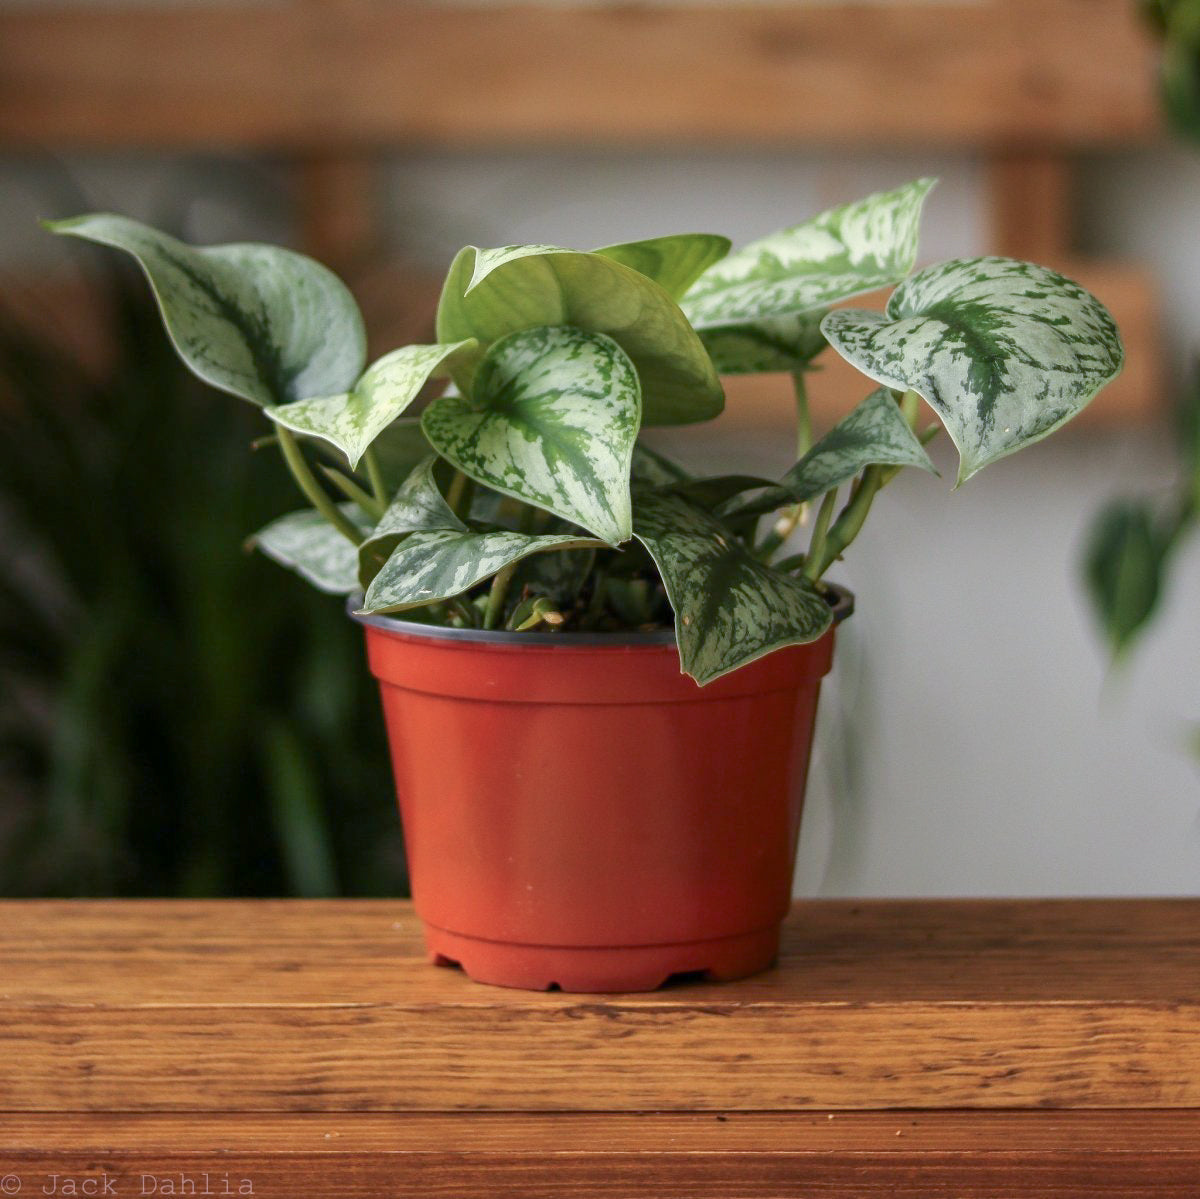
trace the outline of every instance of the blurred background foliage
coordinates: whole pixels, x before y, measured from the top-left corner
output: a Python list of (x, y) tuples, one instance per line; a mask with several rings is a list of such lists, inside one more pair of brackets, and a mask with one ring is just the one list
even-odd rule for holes
[[(1178, 481), (1157, 495), (1116, 497), (1099, 512), (1089, 534), (1085, 560), (1085, 572), (1092, 603), (1114, 661), (1121, 660), (1144, 632), (1159, 609), (1174, 558), (1192, 534), (1200, 516), (1200, 363), (1197, 359), (1190, 379), (1174, 405), (1173, 435), (1178, 457)], [(1151, 0), (1142, 6), (1162, 41), (1160, 83), (1165, 110), (1174, 133), (1200, 147), (1200, 0)]]
[(179, 366), (142, 278), (96, 256), (89, 277), (98, 310), (111, 314), (113, 350), (103, 370), (88, 370), (63, 343), (9, 311), (0, 315), (0, 537), (6, 561), (0, 575), (0, 773), (0, 893), (7, 895), (335, 895), (404, 894), (404, 867), (382, 723), (359, 632), (336, 602), (238, 545), (268, 520), (297, 506), (294, 488), (272, 449), (251, 452), (251, 441), (265, 431), (255, 410), (205, 390)]

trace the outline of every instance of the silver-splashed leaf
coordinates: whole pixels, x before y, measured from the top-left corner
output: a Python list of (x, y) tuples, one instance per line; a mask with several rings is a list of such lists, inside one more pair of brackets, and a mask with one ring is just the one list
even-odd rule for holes
[(894, 292), (884, 314), (847, 309), (828, 313), (821, 326), (833, 347), (856, 368), (887, 387), (916, 390), (938, 414), (960, 453), (959, 484), (988, 464), (1046, 436), (1081, 410), (1122, 369), (1123, 351), (1117, 328), (1105, 307), (1081, 286), (1046, 268), (1005, 258), (986, 257), (944, 262), (919, 272)]
[(331, 271), (303, 255), (271, 245), (241, 244), (194, 248), (138, 222), (112, 214), (94, 214), (47, 224), (52, 231), (120, 249), (134, 256), (149, 279), (170, 337), (183, 362), (208, 384), (262, 406), (348, 390), (362, 372), (366, 357), (366, 341), (361, 316), (349, 291)]
[[(299, 574), (320, 590), (333, 594), (349, 594), (358, 588), (357, 547), (313, 509), (303, 509), (278, 518), (248, 539), (247, 546), (259, 549), (269, 557)], [(365, 533), (371, 529), (371, 520), (354, 504), (341, 504), (339, 509)]]
[(434, 473), (441, 460), (433, 454), (415, 467), (396, 493), (380, 520), (358, 549), (358, 576), (360, 584), (366, 588), (386, 562), (402, 538), (412, 532), (443, 530), (464, 532), (466, 528), (446, 502)]
[(685, 468), (670, 458), (639, 440), (635, 445), (633, 454), (631, 475), (633, 483), (638, 486), (651, 487), (667, 486), (688, 480), (691, 476)]
[(659, 284), (669, 295), (678, 300), (705, 270), (727, 255), (731, 247), (729, 239), (719, 235), (691, 233), (665, 236), (598, 248), (595, 252), (622, 263)]
[[(644, 402), (644, 419), (647, 424), (677, 424), (709, 419), (723, 410), (724, 394), (706, 349), (673, 298), (653, 280), (609, 256), (544, 246), (517, 246), (485, 251), (469, 246), (459, 253), (450, 269), (439, 304), (437, 323), (438, 341), (452, 342), (475, 337), (484, 347), (509, 334), (534, 327), (567, 325), (613, 338), (629, 356), (639, 374)], [(464, 395), (472, 395), (476, 366), (465, 363), (455, 365), (455, 379)]]
[(675, 495), (646, 496), (639, 504), (634, 533), (655, 560), (676, 616), (675, 625), (682, 670), (702, 685), (785, 646), (810, 642), (820, 637), (831, 624), (831, 608), (818, 590), (806, 580), (786, 575), (754, 559), (720, 522)]
[(724, 325), (700, 330), (701, 338), (719, 373), (723, 375), (780, 372), (793, 372), (807, 368), (827, 344), (819, 325), (825, 309), (812, 312), (769, 318), (737, 325)]
[(494, 343), (481, 364), (474, 385), (474, 400), (445, 395), (432, 403), (422, 418), (426, 435), (439, 454), (472, 478), (498, 491), (545, 509), (592, 532), (615, 546), (631, 536), (630, 482), (631, 458), (640, 423), (640, 392), (635, 368), (615, 341), (603, 335), (561, 326), (527, 329)]
[(399, 543), (367, 589), (362, 612), (393, 612), (421, 606), (462, 594), (500, 570), (532, 554), (570, 549), (595, 548), (604, 544), (593, 539), (567, 535), (528, 535), (504, 531), (480, 533), (466, 531), (441, 530), (412, 533)]
[(754, 242), (738, 250), (706, 271), (683, 298), (682, 306), (695, 327), (705, 329), (818, 310), (844, 299), (899, 282), (911, 271), (915, 261), (919, 221), (923, 203), (935, 180), (921, 179), (887, 192), (875, 194), (857, 202), (834, 208), (810, 220)]
[(885, 387), (874, 391), (813, 446), (783, 477), (777, 485), (748, 500), (730, 505), (720, 512), (727, 519), (762, 515), (787, 504), (802, 503), (848, 482), (870, 465), (916, 467), (937, 475), (936, 468), (906, 422), (891, 392)]
[(448, 345), (410, 345), (391, 352), (373, 364), (348, 392), (330, 396), (316, 396), (266, 408), (266, 413), (271, 419), (295, 432), (321, 438), (342, 451), (351, 469), (355, 469), (366, 450), (410, 405), (430, 378), (441, 373), (448, 359), (456, 355), (466, 355), (476, 346), (475, 341), (468, 340)]

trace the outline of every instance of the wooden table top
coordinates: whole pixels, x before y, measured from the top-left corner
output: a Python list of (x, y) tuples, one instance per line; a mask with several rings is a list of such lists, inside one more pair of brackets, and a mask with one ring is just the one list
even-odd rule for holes
[[(589, 996), (499, 990), (427, 964), (412, 909), (404, 901), (12, 902), (0, 904), (0, 1171), (46, 1188), (57, 1164), (97, 1180), (109, 1161), (132, 1195), (137, 1177), (236, 1162), (258, 1180), (253, 1194), (322, 1195), (720, 1195), (994, 1195), (1200, 1195), (1200, 900), (814, 901), (795, 906), (777, 968), (737, 984), (687, 984), (647, 995)], [(1112, 1190), (1113, 1178), (1129, 1176), (1142, 1190)]]

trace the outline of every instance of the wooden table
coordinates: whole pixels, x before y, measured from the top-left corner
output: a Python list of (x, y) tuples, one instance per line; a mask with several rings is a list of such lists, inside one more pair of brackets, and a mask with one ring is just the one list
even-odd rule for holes
[(355, 1196), (540, 1199), (551, 1196), (865, 1199), (869, 1197), (1200, 1197), (1200, 900), (1141, 901), (804, 902), (793, 911), (779, 968), (738, 985), (687, 984), (650, 995), (605, 997), (490, 989), (425, 963), (414, 915), (404, 902), (23, 902), (0, 904), (0, 1194)]

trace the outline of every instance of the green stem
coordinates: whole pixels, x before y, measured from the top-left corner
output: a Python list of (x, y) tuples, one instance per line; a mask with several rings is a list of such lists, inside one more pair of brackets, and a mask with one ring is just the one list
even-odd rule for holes
[(346, 498), (373, 516), (377, 521), (383, 517), (385, 505), (375, 497), (367, 493), (351, 479), (338, 470), (321, 464), (320, 469), (333, 485), (338, 488)]
[(488, 630), (495, 629), (498, 623), (512, 578), (515, 572), (517, 564), (512, 563), (503, 568), (494, 576), (489, 591), (484, 616), (483, 627)]
[(283, 457), (297, 485), (312, 505), (330, 524), (355, 545), (361, 544), (365, 536), (345, 515), (337, 506), (329, 495), (322, 489), (313, 475), (291, 431), (278, 424), (276, 429)]
[(803, 575), (813, 582), (817, 581), (833, 562), (837, 560), (861, 530), (871, 507), (875, 495), (884, 482), (882, 467), (874, 465), (867, 468), (848, 502), (829, 531), (820, 558), (812, 554)]
[(364, 455), (364, 462), (372, 492), (382, 511), (386, 509), (389, 499), (386, 485), (378, 459), (372, 446), (368, 446)]
[(812, 446), (812, 425), (807, 390), (803, 370), (792, 372), (796, 419), (796, 441), (798, 458), (803, 457)]
[(449, 486), (447, 497), (447, 503), (458, 519), (465, 523), (467, 519), (474, 494), (475, 483), (464, 472), (456, 470)]
[(820, 561), (824, 554), (826, 546), (829, 527), (837, 497), (837, 488), (831, 488), (824, 497), (816, 519), (808, 553), (808, 562)]

